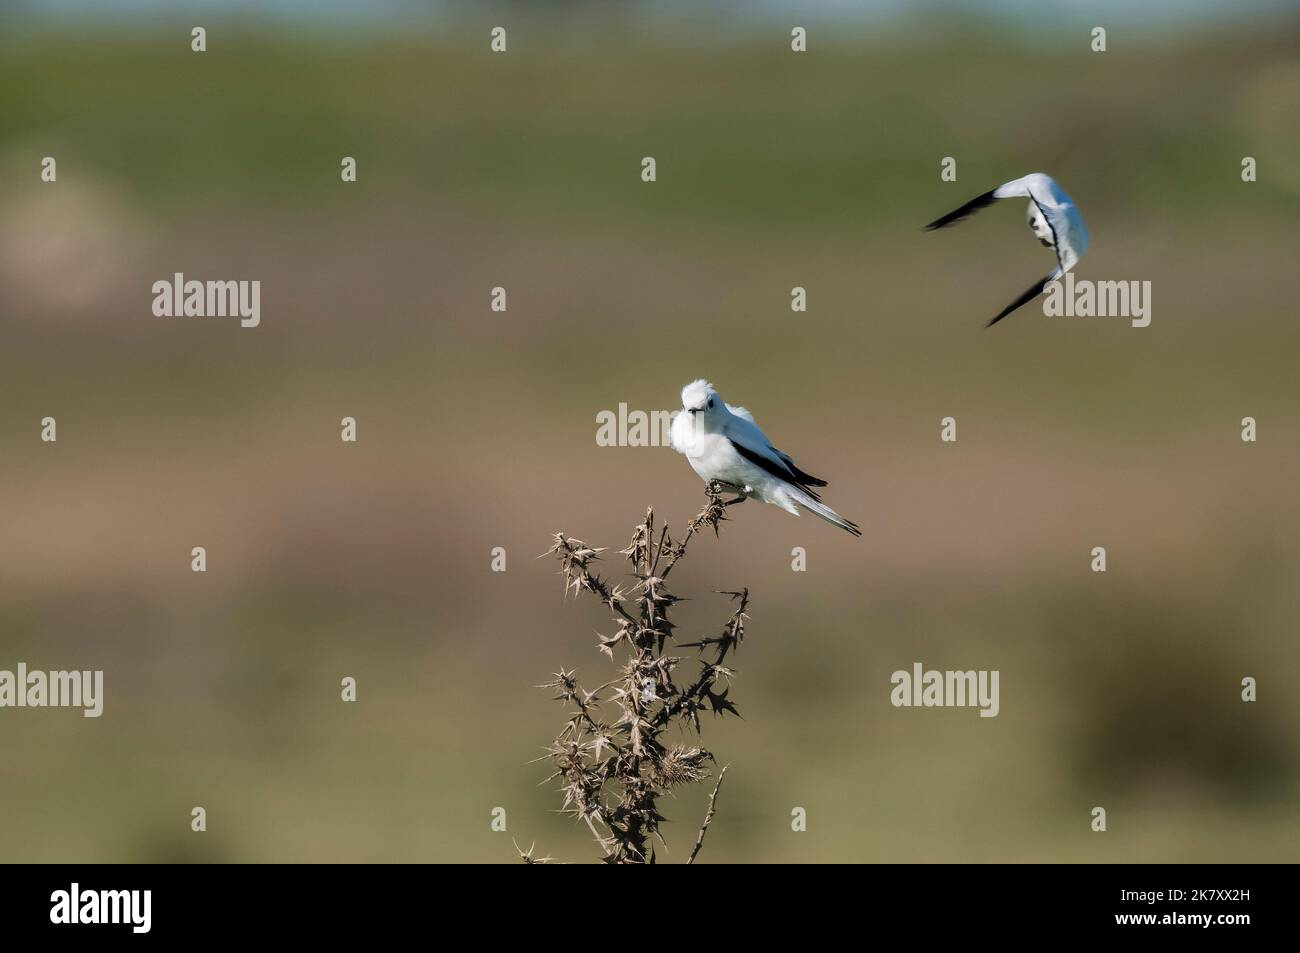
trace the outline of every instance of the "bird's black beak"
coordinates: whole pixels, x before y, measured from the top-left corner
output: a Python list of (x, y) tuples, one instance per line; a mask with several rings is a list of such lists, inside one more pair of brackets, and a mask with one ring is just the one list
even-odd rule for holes
[(688, 413), (695, 414), (701, 412), (704, 408), (688, 408)]

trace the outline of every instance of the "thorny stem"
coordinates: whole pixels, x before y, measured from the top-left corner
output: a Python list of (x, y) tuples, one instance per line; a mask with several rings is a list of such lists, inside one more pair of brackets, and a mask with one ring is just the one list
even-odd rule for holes
[(706, 664), (695, 682), (673, 702), (662, 709), (656, 716), (656, 724), (664, 725), (702, 697), (712, 697), (709, 690), (719, 677), (728, 677), (731, 672), (721, 666), (732, 646), (743, 640), (744, 621), (748, 602), (748, 588), (739, 593), (723, 593), (738, 599), (740, 604), (734, 611), (722, 635), (715, 638), (707, 638), (695, 643), (687, 643), (682, 647), (703, 647), (717, 644), (717, 655), (711, 664)]
[[(708, 705), (716, 715), (739, 714), (726, 691), (713, 692), (719, 681), (729, 682), (733, 673), (722, 665), (731, 650), (743, 640), (749, 590), (724, 593), (739, 601), (720, 635), (680, 645), (713, 652), (712, 660), (701, 659), (702, 671), (684, 691), (673, 683), (672, 672), (683, 659), (665, 654), (666, 643), (674, 634), (669, 612), (679, 600), (669, 592), (664, 581), (700, 530), (711, 526), (717, 533), (728, 506), (720, 497), (725, 485), (714, 482), (707, 485), (705, 507), (689, 522), (681, 540), (674, 544), (667, 525), (656, 530), (653, 511), (649, 509), (621, 554), (628, 558), (636, 585), (628, 591), (601, 578), (588, 566), (604, 551), (558, 532), (549, 551), (559, 559), (566, 590), (589, 591), (610, 609), (617, 631), (610, 637), (601, 636), (598, 648), (613, 660), (616, 645), (626, 642), (630, 651), (618, 676), (592, 692), (583, 691), (573, 672), (561, 669), (545, 687), (555, 689), (556, 698), (572, 706), (569, 720), (548, 750), (558, 770), (550, 777), (562, 779), (563, 811), (585, 822), (609, 864), (654, 862), (653, 840), (663, 844), (657, 800), (677, 785), (704, 781), (712, 754), (702, 748), (663, 744), (659, 735), (675, 721), (700, 732), (699, 712)], [(688, 863), (695, 861), (715, 812), (714, 802), (725, 771), (724, 767), (710, 798), (709, 810)], [(637, 592), (635, 616), (624, 604)], [(602, 713), (606, 705), (612, 710), (612, 719)]]
[[(721, 499), (722, 484), (717, 481), (712, 481), (706, 487), (707, 502), (705, 508), (688, 523), (686, 532), (680, 544), (670, 550), (669, 559), (659, 577), (666, 578), (675, 564), (685, 553), (687, 545), (699, 528), (711, 525), (717, 536), (719, 523), (725, 519), (725, 504)], [(665, 539), (667, 534), (667, 526), (664, 530)]]
[(722, 767), (717, 782), (709, 798), (709, 806), (701, 827), (694, 847), (686, 863), (692, 864), (702, 847), (707, 830), (716, 813), (715, 801), (729, 765)]

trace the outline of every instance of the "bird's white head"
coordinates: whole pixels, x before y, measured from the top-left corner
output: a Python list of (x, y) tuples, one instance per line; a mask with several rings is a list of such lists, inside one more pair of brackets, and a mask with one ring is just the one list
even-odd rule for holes
[(681, 391), (683, 410), (698, 421), (718, 419), (722, 415), (725, 405), (715, 389), (708, 381), (701, 379), (687, 384)]

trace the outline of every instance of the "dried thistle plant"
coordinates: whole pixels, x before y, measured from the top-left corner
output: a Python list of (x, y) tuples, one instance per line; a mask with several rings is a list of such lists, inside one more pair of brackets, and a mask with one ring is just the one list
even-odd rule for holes
[[(743, 640), (749, 590), (721, 593), (735, 601), (732, 613), (718, 634), (675, 647), (698, 649), (699, 673), (685, 686), (674, 682), (674, 672), (686, 659), (666, 653), (674, 639), (673, 609), (679, 599), (667, 589), (667, 577), (685, 554), (689, 541), (708, 526), (717, 534), (731, 501), (721, 499), (721, 484), (706, 487), (707, 504), (688, 524), (681, 541), (674, 541), (666, 524), (656, 531), (654, 513), (649, 508), (624, 551), (633, 583), (626, 588), (598, 576), (591, 567), (605, 551), (558, 532), (548, 553), (559, 560), (566, 592), (589, 592), (609, 609), (614, 627), (609, 635), (598, 635), (597, 648), (613, 662), (621, 661), (613, 679), (589, 692), (580, 685), (574, 672), (562, 669), (546, 685), (567, 708), (568, 720), (547, 750), (556, 770), (547, 780), (560, 780), (564, 812), (586, 824), (608, 863), (654, 863), (657, 844), (666, 851), (658, 802), (681, 786), (707, 781), (716, 758), (700, 746), (673, 743), (664, 737), (674, 728), (700, 733), (700, 712), (740, 714), (728, 696), (734, 672), (723, 664)], [(715, 813), (718, 791), (727, 769), (723, 766), (709, 799), (709, 808), (686, 863), (693, 863)], [(525, 862), (537, 862), (530, 851), (519, 853)]]

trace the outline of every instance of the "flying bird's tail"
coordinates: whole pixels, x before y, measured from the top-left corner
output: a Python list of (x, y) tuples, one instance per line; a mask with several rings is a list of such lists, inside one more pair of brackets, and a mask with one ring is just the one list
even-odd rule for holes
[(789, 486), (784, 489), (792, 501), (810, 512), (814, 515), (857, 536), (863, 535), (860, 529), (855, 523), (842, 517), (832, 509), (813, 497), (808, 493), (797, 487)]

